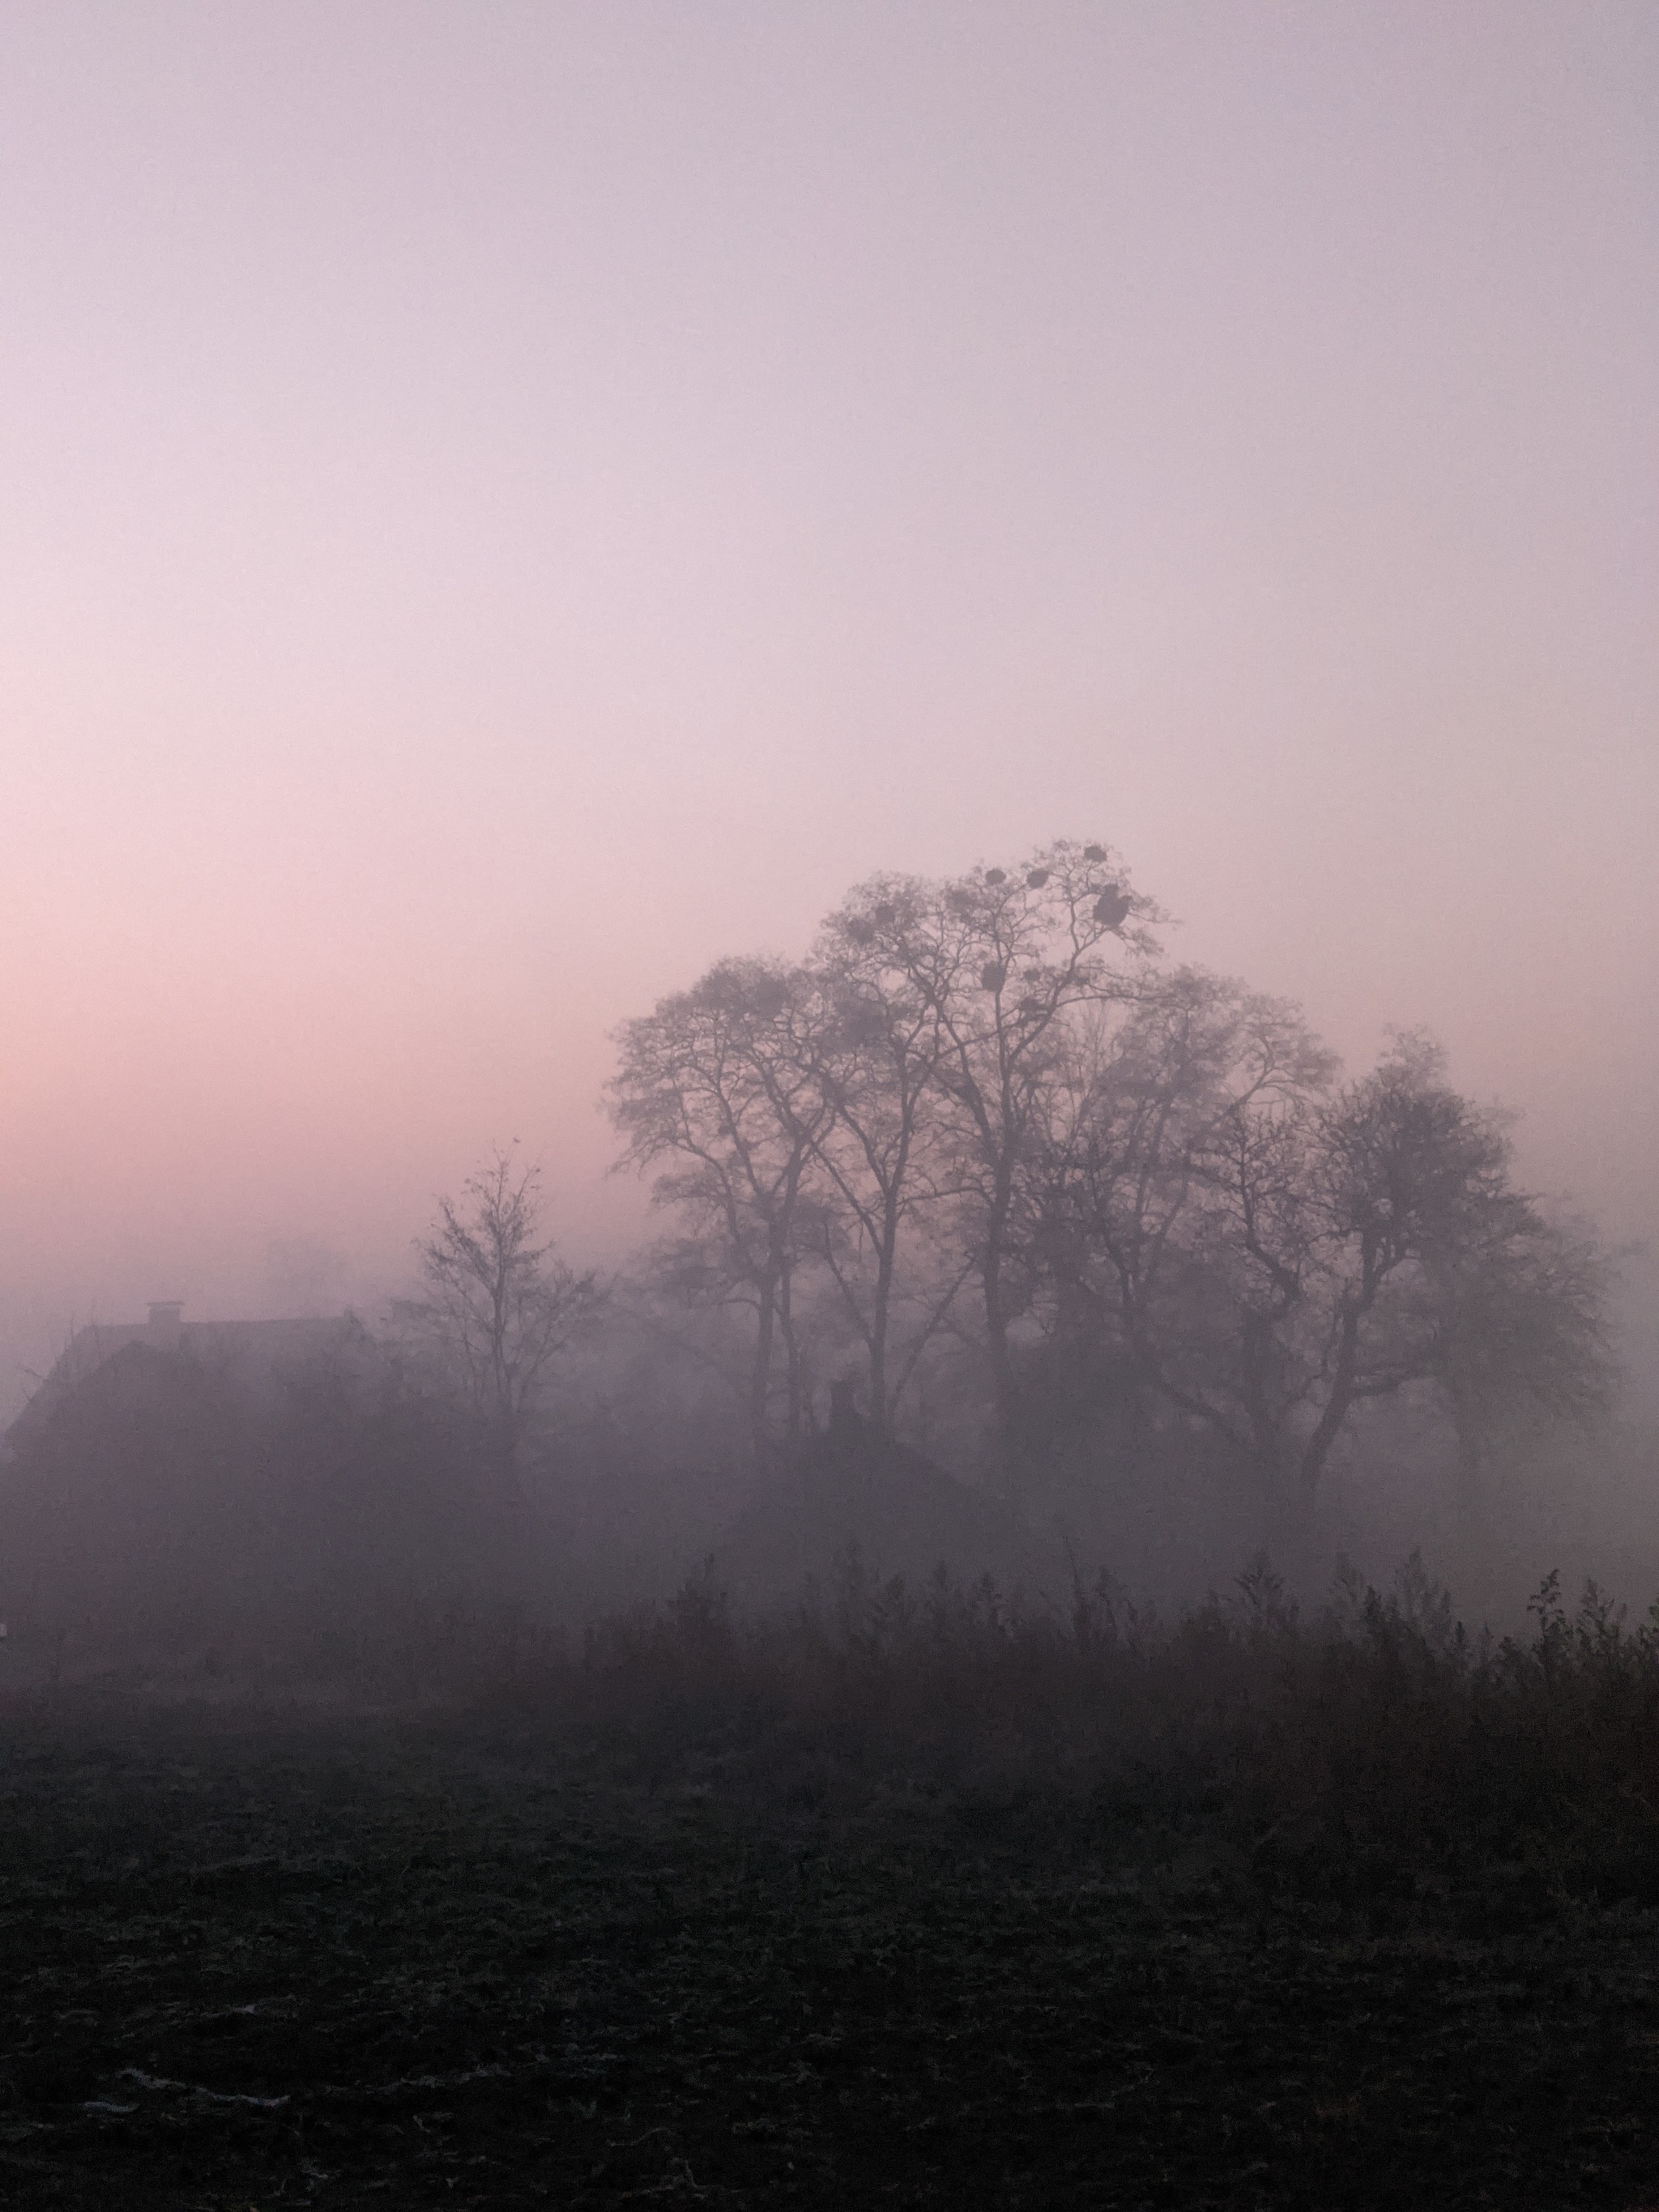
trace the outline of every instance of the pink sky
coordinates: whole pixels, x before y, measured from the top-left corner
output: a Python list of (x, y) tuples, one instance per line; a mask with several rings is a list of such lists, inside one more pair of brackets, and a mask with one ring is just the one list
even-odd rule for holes
[(605, 1180), (606, 1031), (728, 951), (800, 948), (845, 885), (877, 867), (942, 872), (1062, 833), (1108, 836), (1182, 923), (1179, 951), (1297, 998), (1356, 1063), (1395, 1021), (1437, 1030), (1466, 1089), (1523, 1109), (1522, 1164), (1631, 1234), (1659, 1235), (1659, 10), (1630, 4), (780, 4), (74, 5), (13, 0), (0, 24), (0, 1408), (76, 1317), (124, 1318), (167, 1295), (203, 1317), (270, 1309), (273, 1237), (335, 1249), (355, 1291), (392, 1279), (431, 1205), (497, 1137), (544, 1155), (571, 1245), (595, 1254), (638, 1232), (638, 1194)]

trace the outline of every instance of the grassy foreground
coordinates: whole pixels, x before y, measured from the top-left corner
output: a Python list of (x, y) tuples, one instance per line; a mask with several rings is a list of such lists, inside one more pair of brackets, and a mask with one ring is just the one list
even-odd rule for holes
[(1633, 2208), (1659, 2202), (1659, 1652), (1591, 1604), (1571, 1620), (1544, 1594), (1532, 1643), (1472, 1652), (1431, 1591), (1302, 1625), (1258, 1588), (1250, 1602), (1158, 1632), (1084, 1601), (1070, 1623), (1010, 1621), (989, 1595), (856, 1591), (819, 1620), (744, 1632), (697, 1589), (441, 1711), (349, 1718), (88, 1696), (9, 1711), (0, 1733), (0, 2201), (14, 2206), (526, 2205)]

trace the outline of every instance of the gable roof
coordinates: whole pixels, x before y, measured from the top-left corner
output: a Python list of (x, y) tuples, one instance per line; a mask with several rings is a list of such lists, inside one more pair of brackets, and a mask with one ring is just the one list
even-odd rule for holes
[(182, 1358), (256, 1389), (268, 1387), (287, 1371), (317, 1359), (370, 1351), (371, 1339), (356, 1315), (322, 1318), (184, 1323), (175, 1305), (153, 1306), (149, 1322), (86, 1326), (78, 1331), (0, 1440), (12, 1452), (40, 1432), (58, 1411), (118, 1354), (141, 1350), (164, 1358)]
[(915, 1590), (923, 1589), (940, 1565), (963, 1588), (988, 1571), (1003, 1591), (1064, 1586), (1056, 1559), (1007, 1503), (961, 1481), (918, 1451), (870, 1427), (842, 1398), (832, 1413), (830, 1429), (799, 1450), (791, 1470), (725, 1530), (713, 1553), (715, 1574), (736, 1598), (755, 1605), (799, 1599), (808, 1579), (832, 1592), (855, 1552), (860, 1568), (877, 1586), (896, 1573)]

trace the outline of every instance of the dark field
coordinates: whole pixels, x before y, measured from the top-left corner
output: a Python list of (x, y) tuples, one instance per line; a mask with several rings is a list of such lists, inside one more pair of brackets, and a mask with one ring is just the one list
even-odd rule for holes
[[(1632, 2207), (1659, 2200), (1659, 1826), (1632, 1782), (1606, 1822), (1565, 1799), (1506, 1835), (1428, 1796), (1390, 1829), (1371, 1819), (1351, 1774), (1340, 1829), (1316, 1746), (1286, 1781), (1285, 1712), (1261, 1701), (1255, 1765), (1240, 1747), (1141, 1764), (1118, 1757), (1053, 1787), (1015, 1753), (966, 1755), (908, 1711), (908, 1774), (843, 1669), (835, 1710), (761, 1696), (703, 1620), (702, 1689), (645, 1694), (646, 1644), (580, 1712), (544, 1683), (437, 1717), (325, 1720), (106, 1704), (11, 1713), (4, 1723), (0, 1921), (5, 1982), (0, 2197), (8, 2205), (520, 2204)], [(1364, 1695), (1423, 1700), (1426, 1676), (1372, 1680), (1355, 1661), (1342, 1706), (1303, 1732), (1346, 1739)], [(1638, 1648), (1628, 1642), (1621, 1724), (1646, 1728)], [(1558, 1658), (1585, 1696), (1590, 1656), (1560, 1628)], [(1141, 1655), (1142, 1733), (1168, 1729)], [(1470, 1692), (1468, 1709), (1490, 1750), (1500, 1721)], [(1527, 1791), (1547, 1800), (1548, 1735)]]

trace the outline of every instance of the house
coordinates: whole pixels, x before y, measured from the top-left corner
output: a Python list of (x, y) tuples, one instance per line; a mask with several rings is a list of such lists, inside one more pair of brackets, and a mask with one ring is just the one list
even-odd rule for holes
[(152, 1302), (146, 1322), (80, 1328), (0, 1442), (0, 1458), (14, 1457), (39, 1438), (56, 1416), (83, 1395), (96, 1376), (100, 1392), (109, 1393), (118, 1379), (134, 1381), (147, 1370), (155, 1383), (169, 1370), (187, 1368), (215, 1376), (253, 1396), (267, 1396), (287, 1378), (333, 1362), (361, 1373), (380, 1357), (363, 1324), (352, 1314), (330, 1318), (187, 1323), (180, 1302)]
[(897, 1575), (914, 1590), (925, 1587), (939, 1568), (965, 1588), (988, 1573), (1004, 1591), (1064, 1588), (1063, 1565), (1006, 1503), (959, 1480), (921, 1453), (873, 1428), (854, 1410), (850, 1384), (832, 1385), (830, 1427), (800, 1448), (788, 1473), (728, 1528), (711, 1554), (715, 1577), (736, 1599), (762, 1607), (797, 1601), (808, 1582), (830, 1594), (860, 1577), (872, 1589)]
[(173, 1302), (154, 1304), (145, 1322), (80, 1329), (9, 1431), (0, 1457), (0, 1617), (38, 1637), (70, 1636), (84, 1650), (179, 1650), (205, 1642), (300, 1650), (331, 1638), (377, 1635), (384, 1644), (489, 1605), (573, 1601), (574, 1580), (545, 1531), (504, 1499), (467, 1408), (410, 1382), (398, 1356), (349, 1315), (326, 1319), (191, 1323)]

